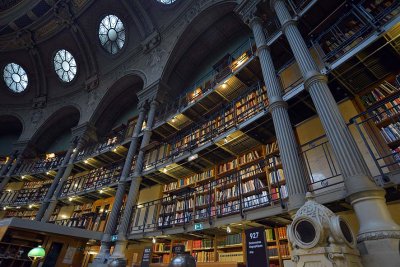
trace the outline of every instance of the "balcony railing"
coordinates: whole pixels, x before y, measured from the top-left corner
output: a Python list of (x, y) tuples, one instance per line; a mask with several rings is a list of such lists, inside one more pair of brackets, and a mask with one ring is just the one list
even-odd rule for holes
[(38, 159), (25, 159), (15, 170), (13, 174), (13, 175), (18, 176), (20, 176), (26, 174), (33, 174), (44, 173), (57, 168), (60, 166), (64, 158), (65, 154), (65, 152), (52, 156), (44, 156)]
[[(167, 161), (180, 156), (186, 152), (191, 151), (206, 144), (222, 134), (248, 120), (264, 111), (268, 107), (268, 102), (265, 89), (258, 84), (257, 84), (247, 89), (238, 99), (236, 99), (227, 105), (221, 110), (200, 124), (196, 124), (190, 129), (176, 136), (171, 142), (162, 144), (148, 152), (145, 158), (144, 170), (148, 170)], [(152, 154), (157, 154), (155, 160)]]
[(92, 170), (87, 173), (88, 174), (77, 176), (72, 176), (67, 179), (62, 188), (60, 197), (74, 196), (82, 193), (89, 192), (101, 189), (105, 187), (110, 186), (115, 184), (119, 181), (122, 168), (122, 162), (117, 162), (119, 163), (114, 163), (108, 166), (103, 167)]
[(336, 13), (345, 11), (345, 13), (338, 18), (334, 24), (330, 25), (327, 29), (320, 33), (313, 40), (313, 44), (319, 46), (320, 57), (326, 62), (332, 63), (341, 57), (346, 54), (374, 32), (380, 27), (386, 24), (399, 14), (400, 10), (400, 1), (394, 0), (390, 0), (382, 1), (378, 4), (371, 0), (366, 0), (356, 4), (354, 4), (348, 7), (344, 6), (336, 11)]
[(235, 51), (231, 53), (226, 66), (221, 66), (211, 70), (187, 89), (185, 89), (183, 93), (163, 107), (158, 113), (156, 117), (156, 122), (166, 120), (177, 112), (181, 111), (187, 107), (195, 103), (214, 90), (217, 85), (230, 75), (231, 75), (237, 71), (247, 62), (253, 57), (255, 52), (254, 47), (254, 40), (250, 38), (240, 45)]
[(400, 93), (396, 92), (395, 94), (374, 103), (366, 111), (351, 119), (351, 122), (355, 125), (358, 132), (362, 139), (375, 166), (377, 171), (373, 171), (377, 181), (383, 184), (390, 181), (389, 175), (393, 174), (400, 173), (400, 108), (399, 101)]
[[(171, 191), (168, 195), (161, 199), (141, 204), (136, 206), (132, 214), (131, 227), (131, 233), (149, 232), (178, 226), (181, 227), (196, 222), (209, 221), (222, 217), (239, 214), (243, 217), (248, 211), (270, 206), (277, 206), (284, 207), (284, 202), (287, 196), (287, 192), (286, 187), (282, 181), (278, 179), (277, 174), (267, 178), (264, 169), (268, 166), (278, 169), (278, 163), (271, 157), (267, 159), (262, 159), (250, 166), (217, 179), (208, 179), (201, 181), (194, 187), (189, 186)], [(266, 179), (271, 179), (271, 185), (267, 186)]]

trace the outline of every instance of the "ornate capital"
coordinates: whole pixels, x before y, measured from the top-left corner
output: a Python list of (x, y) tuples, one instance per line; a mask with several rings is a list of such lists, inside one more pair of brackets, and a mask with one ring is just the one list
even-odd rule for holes
[(31, 31), (27, 30), (22, 30), (16, 33), (15, 44), (16, 42), (17, 46), (24, 48), (28, 50), (36, 49), (36, 44), (33, 37), (33, 33)]
[(257, 16), (255, 16), (255, 14), (257, 10), (257, 5), (259, 4), (260, 0), (244, 0), (236, 9), (235, 7), (235, 12), (239, 15), (246, 24), (250, 24), (253, 19), (257, 18)]

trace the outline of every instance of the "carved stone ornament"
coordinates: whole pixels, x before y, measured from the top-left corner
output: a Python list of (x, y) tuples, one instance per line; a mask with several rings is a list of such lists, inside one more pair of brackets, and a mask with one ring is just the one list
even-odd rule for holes
[(156, 48), (151, 51), (149, 55), (147, 64), (150, 68), (150, 70), (152, 73), (156, 73), (161, 72), (162, 68), (163, 68), (162, 63), (162, 62), (165, 57), (167, 53), (166, 52), (164, 49)]
[(347, 223), (342, 217), (335, 214), (326, 207), (316, 202), (312, 193), (307, 193), (306, 197), (307, 201), (295, 214), (292, 224), (288, 226), (287, 231), (289, 244), (292, 249), (292, 254), (291, 266), (312, 266), (322, 266), (326, 267), (330, 266), (353, 267), (362, 267), (360, 255), (356, 247), (356, 243), (355, 236)]
[(42, 119), (43, 115), (43, 111), (42, 109), (38, 109), (34, 111), (33, 112), (31, 116), (31, 123), (34, 124), (38, 124), (38, 122)]

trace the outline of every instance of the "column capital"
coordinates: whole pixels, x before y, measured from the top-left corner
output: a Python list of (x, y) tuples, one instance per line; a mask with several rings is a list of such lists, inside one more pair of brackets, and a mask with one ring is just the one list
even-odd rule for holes
[(85, 122), (73, 128), (72, 127), (71, 133), (72, 131), (72, 138), (78, 137), (81, 141), (83, 139), (86, 141), (91, 140), (95, 140), (97, 139), (96, 132), (96, 128), (89, 122)]
[(241, 18), (246, 24), (250, 25), (251, 21), (256, 18), (258, 17), (255, 15), (257, 10), (257, 6), (260, 2), (260, 0), (245, 0), (239, 5), (235, 8), (235, 11)]
[(321, 82), (327, 83), (328, 81), (327, 77), (323, 74), (314, 70), (307, 72), (304, 76), (304, 86), (307, 91), (310, 89), (313, 84)]
[(288, 108), (288, 106), (287, 102), (282, 99), (282, 97), (272, 97), (269, 99), (269, 103), (268, 108), (270, 111), (271, 112), (275, 109), (280, 107), (286, 109)]

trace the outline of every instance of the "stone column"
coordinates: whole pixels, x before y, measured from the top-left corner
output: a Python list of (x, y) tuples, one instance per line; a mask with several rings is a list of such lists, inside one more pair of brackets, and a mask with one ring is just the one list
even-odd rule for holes
[(1, 168), (0, 173), (0, 177), (3, 177), (6, 173), (8, 169), (15, 159), (17, 155), (18, 152), (16, 151), (14, 151), (4, 166)]
[(36, 217), (35, 220), (39, 220), (42, 222), (48, 222), (48, 221), (52, 215), (57, 205), (58, 201), (58, 197), (59, 197), (63, 186), (66, 181), (70, 175), (73, 168), (75, 159), (79, 152), (83, 147), (86, 144), (87, 140), (84, 136), (81, 136), (78, 141), (75, 149), (72, 149), (72, 153), (70, 157), (69, 156), (69, 161), (66, 161), (67, 165), (65, 166), (60, 179), (53, 194), (48, 202), (47, 207), (42, 218)]
[(266, 87), (269, 101), (269, 109), (271, 113), (278, 143), (281, 159), (288, 188), (289, 202), (288, 207), (289, 211), (294, 211), (302, 206), (305, 202), (305, 196), (307, 189), (305, 170), (300, 159), (298, 146), (293, 131), (287, 109), (287, 103), (283, 100), (282, 95), (283, 90), (277, 77), (273, 62), (264, 33), (261, 19), (257, 17), (253, 17), (250, 21), (250, 26), (252, 29), (257, 47), (257, 50)]
[(130, 222), (132, 210), (134, 205), (136, 205), (139, 192), (140, 185), (142, 180), (141, 173), (143, 165), (144, 153), (143, 148), (148, 145), (152, 134), (152, 127), (154, 122), (155, 114), (157, 108), (159, 104), (157, 100), (153, 99), (151, 103), (149, 112), (142, 140), (140, 149), (137, 158), (133, 176), (130, 187), (125, 207), (120, 223), (118, 233), (118, 237), (113, 254), (110, 258), (110, 262), (113, 262), (113, 266), (126, 266), (125, 249), (126, 251), (127, 240), (126, 238), (127, 232)]
[(66, 153), (62, 162), (52, 183), (46, 195), (42, 204), (39, 209), (38, 213), (36, 215), (35, 220), (37, 221), (41, 221), (45, 213), (45, 212), (53, 198), (54, 194), (55, 191), (69, 163), (72, 153), (73, 155), (74, 148), (77, 152), (77, 149), (75, 149), (76, 145), (76, 139), (72, 140), (72, 141), (70, 146)]
[[(21, 162), (23, 157), (23, 153), (21, 152), (16, 152), (16, 158), (13, 163), (9, 163), (12, 164), (10, 168), (5, 176), (3, 176), (3, 178), (0, 184), (0, 192), (2, 192), (3, 191), (5, 187), (8, 183), (12, 175), (16, 168), (20, 163)], [(14, 156), (15, 158), (15, 155)]]
[(400, 228), (392, 219), (385, 202), (385, 191), (374, 183), (368, 168), (356, 143), (349, 130), (327, 85), (327, 78), (319, 70), (307, 47), (305, 42), (286, 6), (284, 0), (271, 0), (271, 6), (275, 11), (282, 26), (282, 30), (287, 39), (301, 71), (306, 89), (310, 94), (315, 106), (344, 178), (347, 194), (347, 198), (353, 207), (360, 223), (360, 228), (358, 236), (359, 247), (362, 255), (364, 266), (400, 266), (399, 244), (400, 234)]
[(132, 138), (122, 172), (119, 180), (114, 202), (112, 208), (104, 233), (102, 237), (100, 252), (97, 255), (94, 261), (95, 266), (101, 266), (105, 264), (107, 260), (110, 255), (111, 237), (115, 230), (120, 212), (122, 206), (129, 175), (131, 169), (133, 158), (136, 153), (139, 137), (145, 116), (147, 110), (145, 105), (141, 105), (138, 118), (134, 130), (132, 134)]

